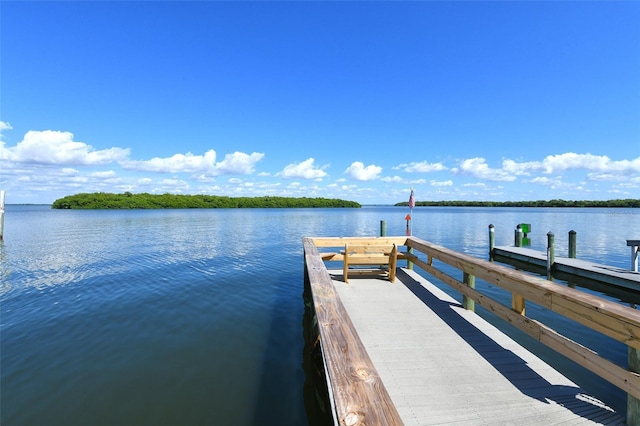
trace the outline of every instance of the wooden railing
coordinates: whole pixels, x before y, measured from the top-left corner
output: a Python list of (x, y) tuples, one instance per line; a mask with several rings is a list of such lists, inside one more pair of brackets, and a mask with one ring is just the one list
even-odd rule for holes
[[(623, 343), (629, 347), (630, 358), (640, 350), (640, 312), (635, 309), (488, 261), (480, 259), (411, 236), (370, 238), (377, 241), (384, 239), (407, 247), (412, 253), (406, 257), (416, 265), (462, 294), (464, 306), (469, 309), (478, 304), (552, 349), (591, 371), (626, 392), (638, 407), (640, 398), (640, 374), (618, 365), (600, 356), (594, 351), (560, 334), (547, 325), (526, 316), (526, 303), (534, 303)], [(336, 405), (353, 406), (364, 412), (379, 407), (386, 409), (392, 405), (381, 383), (350, 321), (342, 325), (344, 310), (334, 290), (323, 260), (341, 260), (337, 254), (321, 253), (316, 247), (340, 247), (346, 242), (357, 241), (361, 245), (367, 238), (304, 238), (306, 265), (312, 285), (319, 291), (314, 297), (323, 344), (327, 366), (338, 379), (330, 378)], [(512, 303), (510, 307), (492, 299), (474, 288), (476, 277), (512, 293)], [(462, 280), (458, 280), (434, 266), (434, 259), (462, 271)], [(361, 365), (372, 380), (372, 387), (356, 373)], [(640, 419), (640, 409), (627, 413), (627, 419), (633, 424)], [(344, 410), (339, 410), (338, 416), (344, 416)]]
[[(319, 252), (316, 244), (323, 246), (337, 245), (334, 238), (329, 242), (319, 239), (304, 238), (305, 276), (311, 288), (329, 389), (333, 407), (335, 423), (341, 425), (402, 425), (402, 421), (393, 403), (351, 321), (340, 299), (336, 293), (323, 259), (328, 254)], [(338, 257), (340, 253), (333, 253), (331, 257)], [(356, 241), (354, 238), (347, 241)]]

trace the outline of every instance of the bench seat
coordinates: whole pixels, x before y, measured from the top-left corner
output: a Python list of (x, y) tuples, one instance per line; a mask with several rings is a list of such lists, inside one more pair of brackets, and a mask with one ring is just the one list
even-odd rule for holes
[[(343, 278), (345, 283), (348, 283), (349, 274), (381, 273), (381, 271), (388, 277), (391, 282), (395, 282), (397, 262), (399, 253), (396, 244), (388, 245), (362, 244), (346, 244), (345, 249), (340, 252), (343, 258)], [(350, 268), (353, 266), (370, 266), (371, 268), (364, 269), (360, 268), (358, 269)], [(382, 268), (386, 266), (386, 271)]]

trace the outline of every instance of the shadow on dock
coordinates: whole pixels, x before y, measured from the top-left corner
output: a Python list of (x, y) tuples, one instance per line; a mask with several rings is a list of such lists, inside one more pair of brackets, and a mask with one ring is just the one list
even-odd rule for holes
[[(610, 416), (615, 415), (612, 410), (599, 401), (583, 394), (578, 387), (552, 384), (531, 369), (523, 359), (494, 341), (456, 312), (452, 307), (463, 308), (460, 304), (442, 300), (430, 292), (403, 270), (399, 270), (398, 277), (403, 284), (420, 300), (431, 310), (439, 316), (442, 320), (523, 394), (547, 404), (554, 403), (565, 407), (580, 417), (598, 422)], [(624, 424), (624, 422), (618, 422), (614, 424)]]

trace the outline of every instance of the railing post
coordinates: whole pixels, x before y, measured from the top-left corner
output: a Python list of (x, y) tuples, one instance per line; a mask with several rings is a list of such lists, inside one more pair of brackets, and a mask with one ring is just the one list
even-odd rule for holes
[(512, 296), (512, 310), (516, 312), (521, 315), (525, 315), (525, 298), (522, 296), (518, 294), (513, 293)]
[(515, 231), (515, 239), (514, 243), (515, 247), (522, 247), (523, 235), (522, 229), (520, 224), (518, 224)]
[[(635, 425), (640, 424), (640, 400), (628, 393), (627, 400), (627, 425)], [(640, 352), (638, 349), (628, 346), (628, 370), (632, 372), (640, 373)]]
[(493, 253), (495, 246), (495, 234), (494, 225), (490, 223), (489, 228), (489, 260), (493, 262)]
[(555, 261), (555, 248), (554, 246), (555, 242), (555, 238), (553, 232), (548, 232), (547, 237), (548, 237), (547, 250), (547, 279), (552, 281), (552, 271), (553, 265)]
[(570, 231), (569, 232), (569, 242), (568, 257), (571, 258), (576, 258), (577, 245), (576, 240), (576, 231), (572, 230)]
[[(463, 275), (463, 280), (466, 285), (470, 288), (475, 289), (475, 276), (464, 272)], [(462, 303), (464, 308), (471, 311), (475, 311), (475, 302), (474, 300), (463, 295), (463, 299)]]
[(381, 237), (385, 237), (387, 236), (387, 232), (386, 221), (382, 220), (380, 222), (380, 235)]

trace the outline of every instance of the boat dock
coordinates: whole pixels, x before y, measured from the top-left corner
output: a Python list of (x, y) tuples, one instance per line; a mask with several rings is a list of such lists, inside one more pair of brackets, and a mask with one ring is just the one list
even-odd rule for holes
[[(555, 332), (552, 328), (525, 317), (525, 301), (541, 304), (572, 319), (627, 343), (632, 354), (640, 345), (640, 313), (635, 310), (486, 261), (455, 252), (413, 237), (381, 237), (372, 239), (328, 238), (305, 238), (305, 282), (311, 289), (335, 425), (412, 425), (461, 424), (478, 425), (600, 424), (611, 425), (638, 424), (634, 407), (640, 395), (640, 375), (624, 366), (616, 366), (588, 349)], [(605, 378), (628, 393), (630, 411), (625, 415), (614, 411), (480, 317), (473, 311), (475, 303), (485, 307), (545, 344)], [(334, 261), (340, 262), (346, 251), (339, 248), (355, 244), (379, 247), (385, 244), (403, 246), (398, 257), (406, 266), (398, 264), (394, 281), (386, 274), (391, 260), (372, 275), (359, 275), (344, 282), (344, 269), (327, 267)], [(504, 306), (475, 290), (475, 277), (513, 291), (512, 307)], [(414, 265), (463, 293), (463, 303), (457, 302), (416, 271)], [(438, 270), (438, 261), (459, 268), (463, 276), (461, 281)]]
[(569, 280), (573, 278), (590, 280), (592, 281), (636, 291), (640, 291), (640, 272), (622, 268), (599, 264), (579, 259), (554, 256), (551, 263), (547, 253), (523, 247), (507, 246), (495, 246), (491, 252), (491, 256), (498, 261), (522, 266), (528, 269), (536, 269), (541, 271), (551, 269), (552, 274), (562, 274)]

